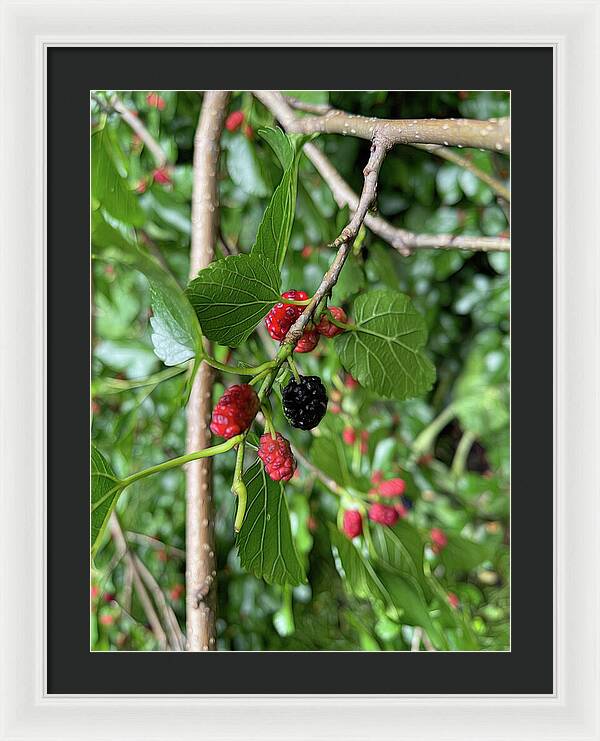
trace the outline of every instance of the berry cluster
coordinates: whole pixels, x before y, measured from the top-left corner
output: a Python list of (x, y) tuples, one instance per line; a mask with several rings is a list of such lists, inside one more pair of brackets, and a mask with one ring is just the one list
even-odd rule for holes
[[(282, 302), (278, 302), (269, 312), (265, 319), (265, 325), (270, 336), (275, 340), (282, 341), (291, 327), (303, 312), (303, 306)], [(303, 291), (291, 290), (282, 294), (282, 297), (298, 301), (304, 301), (308, 299), (308, 294)]]
[(227, 389), (213, 410), (210, 428), (213, 433), (227, 439), (246, 431), (252, 422), (260, 406), (258, 397), (253, 387), (247, 384), (235, 385)]
[[(330, 338), (342, 333), (344, 329), (333, 324), (331, 319), (344, 323), (348, 320), (344, 310), (338, 307), (329, 307), (321, 316), (316, 324), (305, 329), (302, 336), (296, 345), (295, 352), (304, 353), (314, 351), (321, 335)], [(282, 302), (277, 303), (269, 312), (265, 319), (265, 325), (270, 335), (274, 340), (282, 341), (292, 326), (303, 312), (304, 306)], [(287, 298), (296, 301), (305, 301), (309, 298), (307, 292), (296, 290), (291, 290), (282, 294), (282, 298)]]
[[(388, 504), (378, 501), (370, 505), (368, 511), (368, 518), (373, 522), (386, 526), (394, 526), (398, 520), (405, 517), (412, 505), (404, 496), (406, 485), (404, 480), (400, 478), (395, 478), (383, 481), (383, 474), (379, 471), (374, 471), (372, 478), (374, 486), (369, 493), (371, 498), (397, 499), (394, 503)], [(349, 538), (353, 538), (362, 533), (362, 519), (360, 513), (354, 510), (348, 510), (344, 512), (342, 530)], [(350, 428), (346, 428), (344, 438), (347, 443), (352, 437), (352, 444), (356, 439), (355, 431)], [(352, 430), (352, 435), (348, 434), (348, 430)]]

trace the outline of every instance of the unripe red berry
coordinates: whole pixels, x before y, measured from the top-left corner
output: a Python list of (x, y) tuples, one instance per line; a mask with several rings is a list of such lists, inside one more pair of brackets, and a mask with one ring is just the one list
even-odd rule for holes
[(149, 106), (155, 107), (159, 110), (164, 110), (166, 104), (164, 98), (156, 93), (152, 92), (146, 96), (146, 100)]
[[(271, 337), (275, 340), (280, 341), (284, 339), (290, 328), (302, 313), (304, 307), (291, 304), (287, 304), (283, 302), (279, 302), (271, 309), (265, 318), (265, 325)], [(308, 295), (303, 291), (291, 290), (282, 294), (282, 298), (289, 298), (301, 301), (308, 300)]]
[(342, 436), (344, 442), (348, 445), (353, 445), (356, 440), (356, 433), (354, 429), (350, 427), (346, 427), (343, 431)]
[(276, 481), (290, 481), (296, 468), (296, 462), (291, 451), (289, 442), (277, 432), (275, 440), (270, 433), (266, 433), (261, 436), (258, 452), (258, 456), (264, 464), (266, 471), (270, 478)]
[(107, 613), (103, 613), (105, 614), (100, 615), (99, 620), (102, 625), (106, 626), (110, 626), (114, 623), (114, 619), (113, 615)]
[(406, 486), (405, 481), (400, 478), (394, 478), (380, 483), (378, 487), (378, 493), (384, 497), (392, 497), (403, 496)]
[(233, 132), (238, 129), (244, 120), (244, 113), (239, 110), (230, 113), (226, 119), (225, 126), (228, 131)]
[(92, 599), (96, 599), (97, 598), (99, 593), (99, 589), (98, 586), (94, 585), (90, 587), (90, 594)]
[(369, 519), (380, 524), (388, 526), (393, 526), (399, 520), (399, 515), (395, 508), (378, 503), (370, 505), (368, 512)]
[(371, 482), (376, 485), (380, 484), (381, 483), (383, 479), (383, 475), (382, 471), (378, 470), (374, 470), (371, 477)]
[(339, 404), (331, 404), (330, 409), (331, 413), (334, 414), (340, 414), (341, 412), (341, 408)]
[[(339, 334), (343, 333), (345, 330), (332, 323), (326, 312), (324, 312), (319, 321), (315, 326), (318, 332), (324, 336), (332, 338)], [(328, 307), (328, 310), (334, 319), (345, 324), (348, 318), (344, 310), (338, 307)]]
[(154, 182), (162, 185), (166, 185), (171, 184), (172, 181), (168, 167), (164, 166), (164, 167), (157, 168), (153, 171), (152, 175)]
[(302, 250), (301, 252), (301, 256), (305, 259), (307, 259), (312, 255), (313, 251), (313, 247), (311, 246), (305, 246)]
[(138, 194), (144, 194), (147, 188), (147, 183), (144, 177), (138, 181), (138, 182), (135, 189)]
[(243, 130), (245, 135), (247, 139), (252, 140), (254, 137), (254, 131), (252, 127), (250, 125), (246, 124)]
[(353, 389), (359, 386), (360, 385), (357, 380), (353, 378), (350, 374), (348, 374), (345, 379), (345, 386), (349, 389)]
[(460, 601), (458, 597), (455, 593), (451, 592), (448, 592), (447, 597), (448, 602), (453, 609), (457, 609), (460, 603)]
[(320, 336), (316, 329), (309, 330), (305, 330), (302, 336), (296, 345), (294, 351), (300, 353), (312, 352), (319, 342)]
[(343, 515), (343, 523), (342, 528), (344, 533), (348, 538), (352, 539), (362, 534), (363, 528), (361, 513), (356, 510), (346, 510)]
[(213, 410), (210, 428), (214, 434), (228, 439), (247, 430), (252, 422), (259, 408), (260, 404), (258, 397), (253, 387), (247, 384), (233, 386), (227, 389)]
[(442, 529), (438, 528), (431, 528), (430, 535), (432, 544), (432, 548), (433, 552), (437, 554), (447, 546), (448, 540), (446, 535)]

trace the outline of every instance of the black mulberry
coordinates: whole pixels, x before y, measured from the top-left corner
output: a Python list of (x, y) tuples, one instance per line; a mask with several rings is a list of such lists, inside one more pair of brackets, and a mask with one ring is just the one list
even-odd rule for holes
[(310, 430), (319, 424), (327, 410), (327, 395), (325, 387), (318, 376), (301, 376), (298, 381), (292, 379), (283, 390), (282, 395), (284, 413), (292, 426), (305, 430)]

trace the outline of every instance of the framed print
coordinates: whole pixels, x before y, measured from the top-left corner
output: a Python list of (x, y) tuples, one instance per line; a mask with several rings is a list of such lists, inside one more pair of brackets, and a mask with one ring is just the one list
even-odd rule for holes
[[(598, 421), (594, 226), (597, 84), (598, 3), (560, 5), (541, 17), (535, 6), (381, 6), (381, 17), (360, 7), (352, 19), (333, 3), (319, 7), (312, 19), (295, 6), (181, 5), (179, 14), (125, 3), (112, 18), (92, 2), (76, 18), (62, 6), (3, 5), (3, 91), (12, 105), (3, 122), (3, 207), (7, 249), (3, 249), (2, 496), (2, 738), (106, 737), (389, 738), (399, 737), (598, 738), (595, 673), (598, 516), (594, 496)], [(335, 18), (340, 24), (331, 39), (314, 30)], [(232, 33), (232, 16), (246, 29)]]

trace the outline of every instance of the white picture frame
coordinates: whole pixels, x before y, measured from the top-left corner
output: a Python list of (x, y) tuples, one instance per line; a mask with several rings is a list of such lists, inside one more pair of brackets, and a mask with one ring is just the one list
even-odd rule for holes
[[(600, 1), (592, 0), (547, 2), (482, 0), (354, 3), (326, 0), (316, 3), (219, 1), (212, 2), (84, 1), (76, 4), (60, 1), (1, 2), (1, 138), (0, 359), (0, 578), (0, 740), (64, 739), (245, 739), (332, 739), (561, 740), (599, 739), (600, 657), (600, 538), (598, 494), (600, 475), (600, 306), (597, 285), (600, 275), (597, 217), (600, 201), (600, 115)], [(555, 69), (555, 243), (528, 245), (554, 264), (555, 392), (554, 474), (555, 568), (555, 691), (552, 696), (486, 695), (260, 695), (47, 695), (45, 684), (46, 315), (45, 58), (51, 45), (362, 46), (396, 45), (425, 46), (553, 46)], [(513, 176), (518, 178), (520, 162), (512, 162)]]

